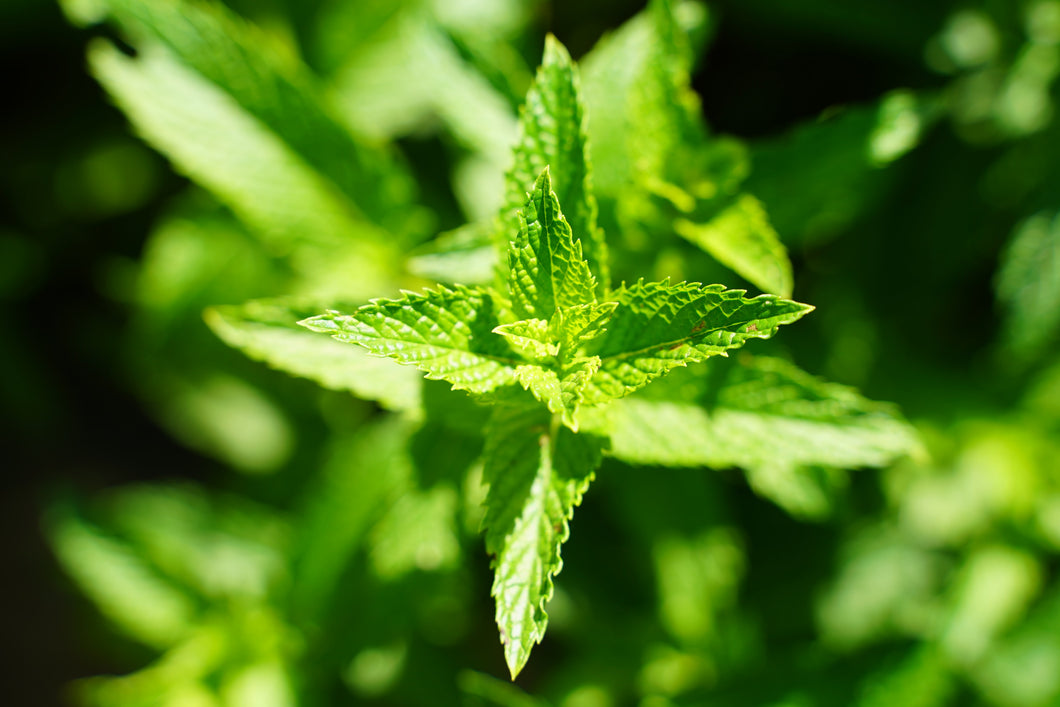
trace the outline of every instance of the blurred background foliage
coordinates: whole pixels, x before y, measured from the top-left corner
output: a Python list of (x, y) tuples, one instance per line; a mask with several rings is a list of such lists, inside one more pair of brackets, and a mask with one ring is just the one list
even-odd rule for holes
[[(801, 367), (898, 405), (919, 429), (924, 451), (880, 471), (815, 469), (763, 499), (732, 470), (657, 469), (607, 462), (572, 528), (546, 639), (515, 686), (506, 682), (488, 594), (488, 562), (477, 534), (482, 492), (474, 469), (481, 418), (435, 405), (446, 388), (380, 372), (383, 408), (422, 411), (419, 419), (381, 415), (379, 405), (272, 371), (222, 343), (246, 333), (235, 310), (204, 308), (290, 294), (307, 303), (355, 301), (443, 277), (467, 282), (490, 275), (485, 224), (497, 209), (518, 107), (550, 30), (580, 59), (609, 31), (616, 46), (635, 35), (640, 2), (239, 0), (183, 17), (170, 2), (9, 0), (0, 6), (0, 52), (17, 71), (0, 129), (0, 403), (5, 420), (5, 490), (1, 515), (12, 703), (117, 705), (645, 705), (986, 705), (1034, 707), (1060, 703), (1060, 355), (1060, 118), (1060, 2), (1053, 0), (919, 2), (915, 0), (725, 0), (679, 8), (703, 111), (732, 194), (752, 194), (793, 257), (795, 298), (819, 309), (783, 337)], [(609, 170), (597, 165), (601, 212), (620, 278), (637, 274), (742, 283), (688, 242), (704, 236), (678, 224), (680, 194), (629, 206), (608, 189)], [(217, 91), (234, 56), (267, 57), (233, 94)], [(282, 324), (254, 334), (286, 342)], [(697, 166), (671, 163), (677, 183)], [(607, 116), (608, 92), (588, 98)], [(196, 31), (220, 31), (203, 45)]]

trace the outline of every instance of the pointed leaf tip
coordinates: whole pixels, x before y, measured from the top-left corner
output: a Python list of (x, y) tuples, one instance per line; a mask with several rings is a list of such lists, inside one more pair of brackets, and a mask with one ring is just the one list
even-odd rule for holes
[(533, 191), (527, 196), (519, 216), (519, 233), (509, 252), (509, 284), (512, 302), (516, 315), (523, 319), (537, 318), (549, 321), (559, 307), (587, 304), (595, 302), (595, 280), (583, 253), (581, 242), (574, 239), (571, 227), (561, 209), (559, 198), (553, 190), (550, 175), (547, 166), (536, 178)]

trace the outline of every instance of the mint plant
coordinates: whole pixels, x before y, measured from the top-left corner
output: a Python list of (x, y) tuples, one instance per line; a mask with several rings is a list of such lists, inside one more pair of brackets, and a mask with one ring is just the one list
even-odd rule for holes
[[(748, 299), (743, 291), (693, 283), (640, 282), (611, 291), (606, 284), (606, 250), (596, 228), (580, 96), (574, 67), (563, 46), (550, 37), (536, 82), (528, 96), (514, 168), (507, 177), (511, 193), (533, 165), (555, 159), (567, 178), (565, 191), (587, 239), (576, 238), (553, 188), (549, 165), (542, 171), (515, 217), (519, 230), (507, 249), (506, 292), (494, 287), (444, 287), (395, 299), (377, 300), (349, 314), (332, 311), (300, 321), (301, 325), (411, 366), (488, 401), (495, 408), (485, 432), (484, 481), (489, 485), (484, 523), (487, 549), (494, 558), (496, 614), (507, 663), (513, 677), (524, 667), (533, 645), (541, 641), (547, 624), (545, 606), (553, 593), (553, 576), (561, 569), (560, 547), (569, 534), (568, 523), (600, 464), (607, 437), (606, 425), (594, 435), (579, 433), (578, 413), (581, 405), (603, 405), (631, 394), (672, 369), (724, 354), (753, 338), (768, 338), (813, 308), (768, 294)], [(518, 387), (530, 392), (532, 399), (518, 396)], [(501, 226), (512, 221), (508, 213), (501, 213)]]
[[(288, 704), (323, 704), (337, 674), (360, 695), (377, 695), (416, 655), (414, 607), (434, 615), (435, 581), (464, 612), (473, 601), (453, 577), (485, 549), (492, 559), (494, 618), (513, 679), (543, 638), (572, 516), (596, 476), (613, 473), (621, 494), (653, 493), (624, 509), (623, 527), (654, 559), (663, 628), (688, 655), (712, 650), (713, 596), (736, 591), (746, 555), (706, 486), (734, 468), (753, 490), (802, 520), (828, 518), (853, 468), (885, 466), (918, 448), (917, 436), (893, 407), (807, 373), (765, 341), (813, 308), (791, 300), (793, 273), (747, 144), (709, 131), (690, 81), (694, 58), (712, 20), (702, 5), (657, 0), (575, 63), (557, 39), (546, 37), (541, 65), (527, 91), (513, 46), (491, 46), (423, 2), (327, 10), (311, 70), (297, 52), (217, 3), (67, 0), (68, 14), (104, 14), (138, 51), (131, 57), (101, 38), (89, 50), (92, 70), (141, 135), (195, 183), (151, 235), (137, 283), (131, 353), (159, 417), (189, 444), (256, 479), (237, 481), (270, 499), (251, 515), (279, 532), (231, 531), (226, 501), (198, 514), (194, 532), (223, 539), (237, 565), (269, 558), (255, 585), (218, 588), (196, 574), (197, 543), (167, 544), (165, 533), (190, 534), (179, 510), (198, 495), (178, 492), (157, 528), (128, 509), (88, 519), (65, 507), (52, 518), (61, 561), (119, 626), (163, 655), (155, 667), (99, 684), (99, 704), (127, 704), (156, 690), (200, 697), (214, 689), (252, 700), (257, 677)], [(438, 130), (453, 150), (453, 191), (467, 225), (429, 239), (441, 218), (416, 187), (431, 187), (394, 142), (425, 127)], [(138, 625), (153, 596), (175, 596), (156, 631)], [(327, 393), (234, 355), (202, 326), (202, 317), (221, 341), (270, 367), (318, 383)], [(335, 37), (363, 32), (369, 48), (344, 56)], [(226, 645), (185, 670), (182, 655), (217, 642)], [(682, 535), (658, 520), (673, 513), (703, 532)], [(428, 651), (457, 641), (435, 626)], [(250, 620), (227, 620), (231, 605), (246, 607)], [(394, 92), (363, 92), (372, 81), (395, 86)], [(492, 683), (461, 679), (470, 694)], [(746, 282), (767, 294), (747, 296)], [(790, 169), (771, 184), (791, 183)]]
[[(604, 442), (598, 437), (578, 433), (578, 409), (583, 403), (598, 405), (622, 398), (674, 368), (728, 353), (751, 338), (766, 338), (813, 308), (766, 294), (748, 300), (741, 291), (692, 283), (640, 282), (611, 293), (608, 302), (597, 301), (594, 276), (561, 210), (547, 168), (536, 182), (519, 217), (519, 235), (509, 248), (509, 291), (502, 296), (492, 288), (439, 289), (394, 300), (378, 300), (350, 314), (331, 312), (301, 321), (304, 326), (417, 368), (462, 390), (486, 397), (497, 406), (486, 432), (484, 480), (491, 486), (486, 501), (487, 547), (495, 557), (497, 616), (508, 663), (514, 677), (526, 662), (532, 645), (541, 640), (548, 619), (543, 607), (552, 594), (552, 577), (560, 568), (559, 547), (568, 535), (567, 523), (600, 462)], [(517, 384), (531, 393), (537, 404), (520, 399), (509, 390)]]

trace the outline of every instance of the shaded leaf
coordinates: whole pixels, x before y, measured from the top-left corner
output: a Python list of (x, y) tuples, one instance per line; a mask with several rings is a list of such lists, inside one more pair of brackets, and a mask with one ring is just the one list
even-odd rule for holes
[(514, 311), (522, 319), (534, 318), (549, 320), (558, 308), (595, 303), (594, 280), (582, 252), (582, 242), (572, 239), (571, 229), (560, 209), (558, 198), (552, 190), (549, 170), (547, 166), (538, 177), (519, 214), (519, 234), (508, 252), (510, 292)]
[(1060, 213), (1041, 212), (1024, 221), (1013, 235), (1005, 251), (996, 281), (997, 297), (1006, 310), (1005, 333), (1006, 343), (1019, 358), (1026, 360), (1044, 353), (1060, 334)]
[(165, 648), (185, 637), (194, 616), (195, 606), (191, 597), (166, 579), (130, 546), (82, 519), (69, 509), (55, 508), (48, 520), (49, 539), (63, 568), (104, 614), (129, 636), (155, 648)]
[[(395, 222), (408, 216), (400, 210), (411, 201), (415, 184), (384, 149), (358, 140), (325, 109), (307, 69), (278, 46), (275, 40), (220, 5), (172, 0), (165, 2), (146, 2), (142, 0), (104, 0), (113, 17), (131, 34), (139, 49), (148, 49), (151, 41), (164, 45), (184, 68), (229, 97), (231, 106), (244, 116), (252, 117), (311, 169), (349, 199), (346, 206), (390, 230), (400, 230)], [(239, 136), (225, 130), (224, 135), (231, 140)], [(203, 119), (211, 115), (204, 110), (200, 115)], [(185, 110), (194, 111), (196, 106), (190, 105)], [(200, 138), (199, 130), (190, 134)]]
[[(750, 471), (749, 480), (760, 492), (800, 515), (819, 515), (828, 509), (830, 476), (822, 470), (809, 470), (805, 467), (845, 469), (883, 466), (920, 448), (916, 433), (890, 405), (869, 401), (852, 389), (815, 378), (784, 361), (765, 357), (743, 357), (713, 382), (714, 391), (704, 398), (702, 376), (674, 382), (658, 399), (628, 398), (607, 408), (612, 438), (612, 455), (633, 463), (678, 466), (740, 467)], [(585, 420), (586, 425), (594, 429), (596, 424)]]

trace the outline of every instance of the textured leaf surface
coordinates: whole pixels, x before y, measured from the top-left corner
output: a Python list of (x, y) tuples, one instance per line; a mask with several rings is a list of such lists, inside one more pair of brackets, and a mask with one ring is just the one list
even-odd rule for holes
[(499, 626), (507, 664), (514, 678), (524, 665), (533, 646), (542, 639), (548, 619), (545, 607), (553, 592), (553, 577), (561, 570), (560, 547), (569, 535), (568, 521), (588, 486), (602, 457), (599, 438), (576, 434), (565, 428), (554, 431), (550, 425), (550, 416), (545, 410), (501, 407), (496, 410), (487, 430), (487, 441), (484, 453), (484, 481), (489, 484), (484, 522), (487, 549), (494, 557), (495, 576), (492, 593), (496, 601), (496, 619)]
[(391, 358), (402, 363), (416, 366), (428, 374), (428, 378), (446, 380), (456, 388), (482, 393), (515, 381), (515, 368), (521, 363), (503, 337), (493, 333), (499, 323), (494, 302), (489, 293), (458, 287), (453, 290), (442, 288), (421, 294), (408, 293), (400, 299), (375, 301), (348, 315), (332, 311), (299, 322), (312, 330), (330, 334), (340, 341), (359, 344), (374, 354)]
[(582, 252), (582, 242), (573, 240), (571, 229), (560, 209), (560, 202), (553, 191), (549, 170), (547, 166), (538, 177), (519, 215), (519, 234), (509, 251), (510, 278), (509, 285), (514, 310), (522, 319), (535, 318), (549, 320), (558, 308), (595, 303), (594, 280)]
[(745, 193), (705, 224), (678, 218), (674, 223), (675, 232), (702, 248), (723, 264), (765, 292), (790, 298), (793, 285), (792, 268), (785, 249), (771, 225), (760, 201)]
[(329, 389), (349, 391), (362, 398), (377, 401), (387, 409), (411, 412), (419, 410), (421, 403), (421, 378), (415, 371), (369, 355), (364, 349), (320, 336), (297, 325), (299, 320), (307, 318), (319, 310), (282, 301), (257, 301), (238, 306), (215, 307), (207, 311), (205, 317), (214, 332), (228, 344), (243, 351), (249, 357), (296, 376), (310, 379)]
[(741, 467), (752, 472), (751, 482), (761, 492), (787, 508), (810, 512), (820, 507), (820, 500), (809, 496), (821, 492), (817, 484), (830, 481), (814, 472), (800, 471), (802, 467), (831, 467), (841, 469), (883, 466), (901, 456), (920, 449), (916, 433), (891, 406), (867, 400), (852, 389), (817, 379), (785, 361), (764, 357), (750, 357), (737, 363), (722, 362), (711, 365), (729, 367), (720, 378), (686, 375), (668, 384), (658, 400), (635, 397), (619, 401), (607, 409), (612, 431), (612, 455), (633, 463), (679, 466)]
[(177, 61), (171, 54), (155, 44), (143, 48), (133, 60), (107, 42), (94, 43), (88, 55), (93, 72), (146, 140), (167, 155), (178, 169), (210, 191), (262, 237), (274, 252), (286, 253), (305, 242), (332, 246), (374, 233), (370, 225), (357, 220), (352, 202), (305, 163), (293, 150), (232, 100), (226, 93)]
[(514, 152), (514, 163), (506, 178), (506, 195), (501, 219), (503, 244), (512, 239), (518, 225), (513, 213), (524, 205), (527, 193), (546, 167), (550, 168), (559, 203), (563, 204), (575, 239), (581, 242), (584, 255), (601, 291), (606, 290), (609, 280), (605, 240), (597, 224), (598, 207), (593, 193), (583, 106), (575, 67), (565, 48), (551, 34), (546, 40), (543, 60), (520, 116), (520, 136)]
[(771, 338), (780, 325), (793, 322), (814, 308), (766, 294), (748, 300), (743, 290), (727, 290), (721, 285), (650, 283), (639, 282), (614, 294), (619, 303), (608, 324), (607, 331), (591, 343), (588, 351), (602, 358), (601, 368), (590, 382), (586, 397), (588, 404), (623, 397), (676, 367), (703, 360), (743, 345), (750, 338)]
[(122, 630), (131, 637), (153, 647), (164, 648), (175, 643), (186, 635), (195, 615), (195, 606), (192, 598), (173, 583), (165, 579), (127, 543), (109, 535), (67, 509), (55, 509), (49, 519), (49, 538), (60, 563), (92, 601)]

